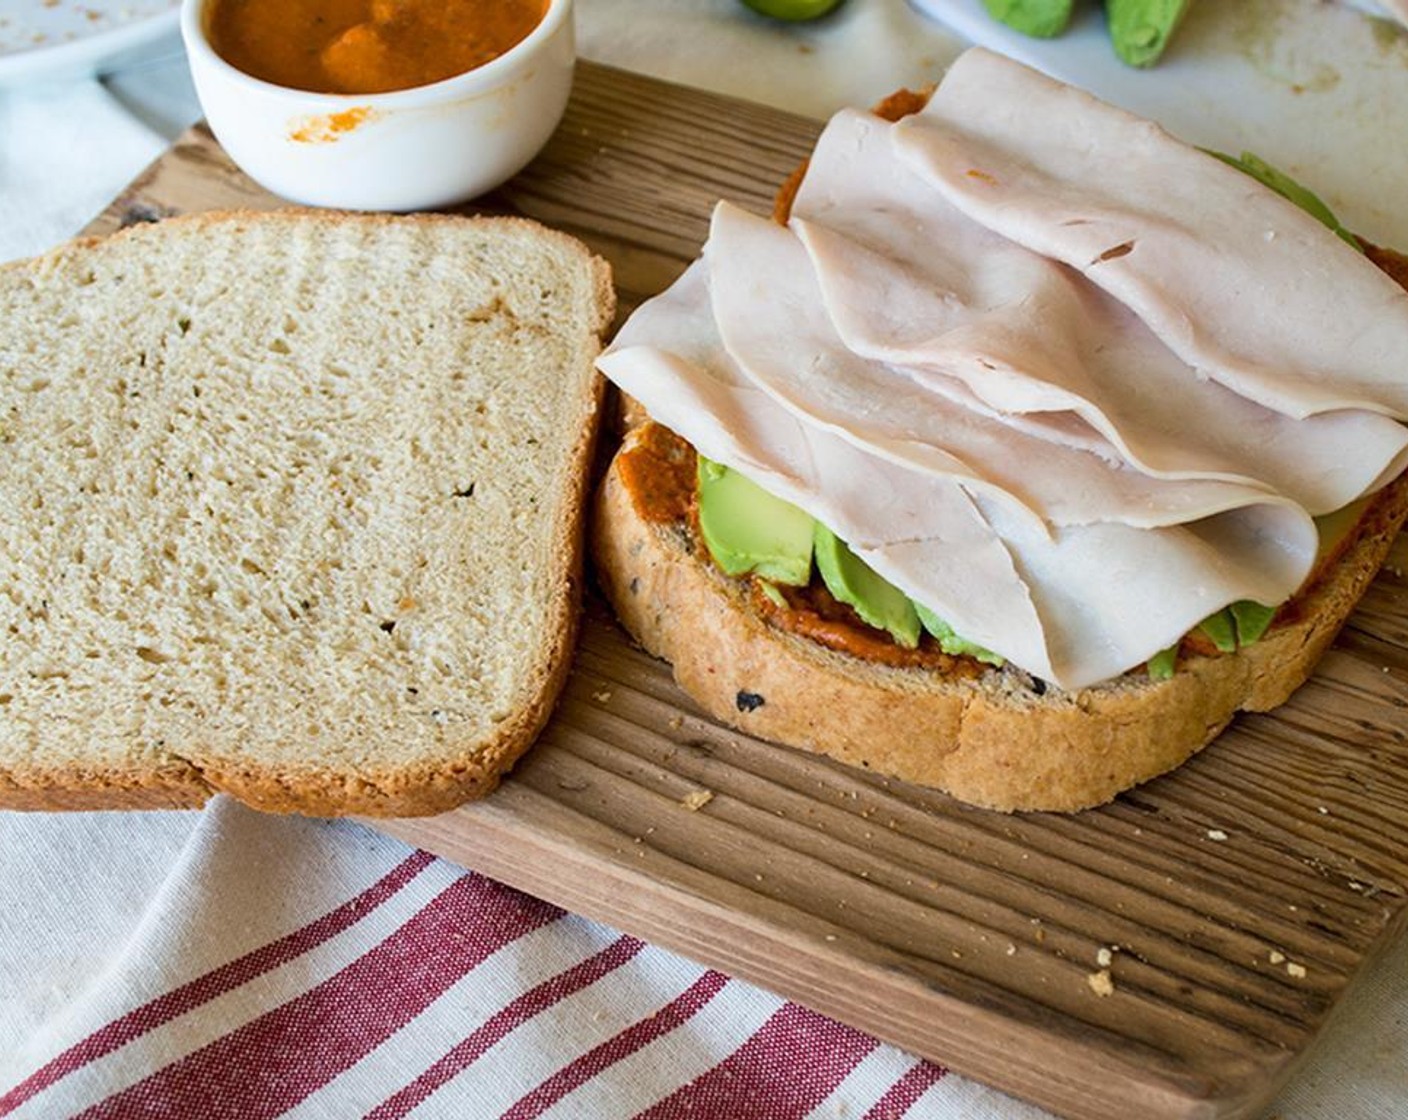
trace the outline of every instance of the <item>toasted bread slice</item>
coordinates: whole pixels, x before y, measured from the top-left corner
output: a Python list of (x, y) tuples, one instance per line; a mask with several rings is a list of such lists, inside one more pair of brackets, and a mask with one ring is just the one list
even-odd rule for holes
[(601, 585), (625, 627), (647, 651), (670, 662), (679, 685), (714, 718), (760, 737), (834, 757), (843, 762), (946, 791), (961, 800), (992, 809), (1074, 811), (1104, 803), (1126, 789), (1176, 767), (1216, 737), (1238, 711), (1267, 711), (1283, 703), (1308, 677), (1382, 563), (1408, 512), (1408, 478), (1402, 478), (1375, 497), (1339, 556), (1296, 602), (1296, 610), (1258, 642), (1233, 654), (1183, 657), (1173, 678), (1158, 682), (1137, 671), (1093, 688), (1067, 692), (1037, 682), (1020, 670), (968, 664), (963, 672), (893, 667), (837, 651), (774, 625), (760, 612), (747, 581), (723, 575), (711, 561), (689, 517), (662, 518), (641, 482), (649, 472), (623, 469), (623, 458), (660, 439), (664, 430), (642, 424), (628, 433), (598, 492), (593, 518), (593, 556)]
[(140, 227), (0, 271), (0, 443), (0, 629), (0, 807), (33, 809), (197, 805), (218, 789), (265, 810), (396, 815), (436, 812), (488, 791), (538, 732), (565, 678), (578, 606), (581, 526), (600, 383), (591, 365), (614, 302), (607, 267), (573, 239), (525, 221), (289, 213), (204, 215)]

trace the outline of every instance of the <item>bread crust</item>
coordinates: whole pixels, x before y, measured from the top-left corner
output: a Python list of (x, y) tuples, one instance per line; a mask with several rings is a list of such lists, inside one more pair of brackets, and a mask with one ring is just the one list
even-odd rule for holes
[[(919, 669), (890, 668), (834, 651), (772, 626), (752, 607), (744, 582), (722, 575), (708, 559), (686, 521), (664, 524), (643, 519), (619, 469), (617, 453), (596, 496), (592, 550), (600, 583), (626, 629), (648, 652), (671, 663), (676, 681), (712, 717), (745, 732), (946, 792), (965, 802), (1002, 811), (1076, 811), (1105, 803), (1122, 791), (1176, 767), (1207, 744), (1242, 710), (1263, 711), (1278, 706), (1307, 678), (1377, 571), (1408, 514), (1408, 478), (1401, 478), (1378, 496), (1353, 543), (1304, 597), (1299, 616), (1236, 654), (1186, 658), (1167, 682), (1134, 675), (1076, 692), (1035, 688), (1021, 671), (992, 670), (970, 680)], [(626, 436), (623, 453), (639, 440), (639, 428)]]
[[(296, 770), (215, 755), (200, 741), (184, 744), (181, 751), (159, 750), (150, 765), (86, 770), (35, 759), (24, 767), (0, 768), (0, 810), (64, 810), (197, 808), (216, 793), (227, 793), (260, 810), (324, 816), (357, 815), (388, 817), (436, 814), (491, 792), (546, 724), (569, 674), (579, 620), (583, 577), (585, 524), (596, 438), (605, 382), (593, 372), (580, 429), (568, 460), (561, 468), (571, 490), (552, 533), (551, 556), (557, 578), (551, 602), (545, 607), (553, 640), (542, 647), (527, 674), (526, 700), (496, 727), (491, 739), (477, 738), (449, 746), (440, 758), (412, 765), (348, 770), (318, 763), (315, 745), (300, 752), (308, 761)], [(378, 214), (322, 212), (310, 217), (306, 211), (288, 210), (206, 212), (163, 219), (162, 225), (193, 231), (228, 221), (386, 224), (409, 221), (518, 227), (556, 245), (586, 268), (592, 292), (592, 333), (600, 337), (611, 323), (616, 305), (609, 265), (573, 237), (524, 218), (424, 214), (409, 218)], [(45, 269), (50, 259), (108, 240), (134, 236), (126, 229), (105, 238), (79, 238), (37, 259), (4, 266), (11, 269)]]

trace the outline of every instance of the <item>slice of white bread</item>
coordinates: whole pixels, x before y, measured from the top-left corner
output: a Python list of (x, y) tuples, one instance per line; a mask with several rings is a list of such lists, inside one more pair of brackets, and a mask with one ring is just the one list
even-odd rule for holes
[(592, 363), (614, 304), (608, 269), (574, 239), (522, 220), (390, 217), (291, 212), (183, 217), (72, 245), (0, 272), (0, 808), (195, 806), (218, 789), (266, 810), (397, 815), (433, 813), (489, 791), (544, 723), (567, 672), (578, 607), (585, 488), (601, 391)]
[(1264, 711), (1282, 704), (1310, 673), (1372, 579), (1408, 513), (1408, 478), (1401, 478), (1373, 500), (1342, 553), (1262, 640), (1231, 655), (1183, 656), (1172, 679), (1155, 682), (1139, 671), (1074, 693), (1046, 687), (1015, 668), (992, 669), (973, 662), (942, 668), (896, 668), (833, 650), (768, 622), (746, 580), (726, 576), (713, 564), (690, 516), (663, 517), (655, 473), (622, 467), (624, 458), (647, 442), (693, 462), (692, 449), (657, 426), (642, 424), (629, 431), (599, 490), (593, 517), (593, 554), (599, 581), (623, 624), (647, 651), (670, 662), (679, 685), (713, 717), (753, 735), (835, 757), (843, 762), (946, 791), (963, 801), (998, 810), (1074, 811), (1107, 802), (1125, 789), (1174, 768), (1211, 741), (1239, 710)]

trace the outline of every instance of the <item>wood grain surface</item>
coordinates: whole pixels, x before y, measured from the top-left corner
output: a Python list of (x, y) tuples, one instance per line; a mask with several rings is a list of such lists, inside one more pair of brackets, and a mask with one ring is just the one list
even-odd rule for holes
[[(557, 903), (752, 981), (1067, 1116), (1096, 1120), (1257, 1117), (1369, 961), (1403, 931), (1408, 883), (1408, 600), (1400, 570), (1408, 554), (1403, 541), (1314, 679), (1276, 714), (1245, 718), (1187, 766), (1100, 809), (1073, 816), (1008, 816), (967, 808), (940, 795), (753, 740), (700, 716), (661, 665), (632, 647), (597, 601), (590, 601), (574, 672), (559, 711), (538, 745), (492, 798), (441, 817), (372, 825)], [(766, 213), (776, 184), (805, 156), (820, 126), (798, 117), (584, 64), (565, 121), (547, 150), (516, 180), (477, 207), (525, 214), (577, 234), (614, 264), (623, 313), (670, 282), (700, 248), (713, 202), (721, 196)], [(96, 233), (190, 209), (278, 204), (235, 171), (206, 131), (190, 131), (94, 223)]]

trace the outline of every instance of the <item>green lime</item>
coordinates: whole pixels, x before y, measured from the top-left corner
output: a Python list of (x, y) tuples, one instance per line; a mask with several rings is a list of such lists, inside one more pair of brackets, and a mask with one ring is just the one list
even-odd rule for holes
[(843, 0), (741, 0), (744, 5), (754, 11), (765, 16), (786, 21), (802, 21), (811, 20), (825, 15), (840, 5)]

